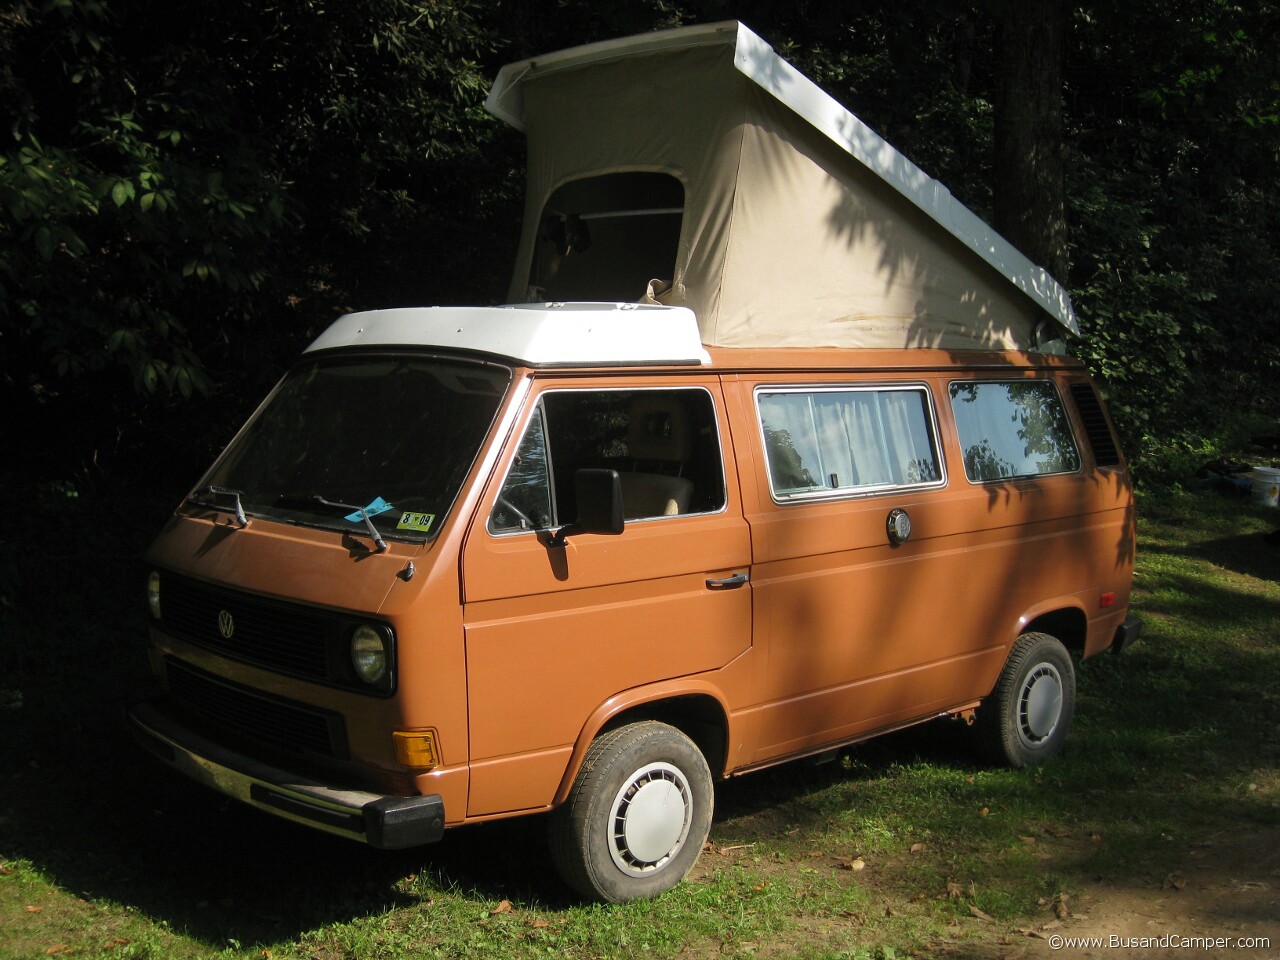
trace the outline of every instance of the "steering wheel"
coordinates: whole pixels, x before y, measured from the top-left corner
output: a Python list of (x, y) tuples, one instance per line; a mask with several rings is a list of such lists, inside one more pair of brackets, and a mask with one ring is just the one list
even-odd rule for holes
[(522, 510), (518, 507), (509, 499), (503, 496), (499, 496), (494, 504), (509, 511), (516, 516), (520, 522), (522, 529), (529, 530), (533, 530), (537, 529), (537, 524)]

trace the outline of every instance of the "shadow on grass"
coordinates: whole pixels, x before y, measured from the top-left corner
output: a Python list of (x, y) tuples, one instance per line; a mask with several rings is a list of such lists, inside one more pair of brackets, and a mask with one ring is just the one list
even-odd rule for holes
[[(1196, 545), (1193, 555), (1201, 557), (1222, 568), (1262, 580), (1280, 581), (1280, 536), (1275, 532), (1251, 532), (1207, 541)], [(1280, 515), (1276, 522), (1280, 525)]]
[(272, 817), (185, 781), (159, 765), (133, 744), (123, 719), (95, 717), (92, 741), (31, 763), (5, 777), (0, 816), (0, 857), (29, 860), (51, 883), (86, 900), (123, 904), (211, 945), (268, 943), (292, 939), (318, 928), (419, 903), (401, 882), (413, 875), (429, 875), (437, 886), (458, 889), (477, 899), (561, 907), (571, 904), (570, 895), (550, 870), (540, 817), (451, 830), (440, 844), (411, 851), (379, 851)]
[[(124, 905), (212, 947), (293, 941), (323, 927), (420, 904), (406, 878), (425, 875), (433, 888), (456, 891), (476, 902), (477, 919), (502, 898), (521, 908), (562, 910), (579, 902), (552, 871), (545, 840), (545, 816), (526, 817), (448, 831), (440, 844), (409, 851), (379, 851), (272, 817), (188, 782), (162, 767), (134, 744), (117, 703), (100, 703), (63, 715), (62, 729), (93, 730), (91, 738), (46, 731), (37, 749), (24, 749), (5, 777), (0, 810), (0, 857), (27, 860), (53, 885), (87, 901)], [(898, 762), (920, 756), (963, 757), (963, 743), (955, 724), (934, 724), (866, 745), (856, 774), (837, 764), (794, 763), (717, 785), (717, 822), (759, 812), (804, 823), (812, 796), (836, 784), (872, 777)], [(0, 734), (11, 744), (17, 725), (0, 723)]]
[(810, 808), (813, 796), (834, 787), (848, 786), (885, 777), (895, 768), (906, 764), (933, 763), (966, 773), (983, 769), (975, 749), (970, 729), (959, 721), (943, 719), (932, 721), (846, 747), (821, 760), (811, 759), (792, 761), (717, 784), (715, 823), (761, 816), (781, 832), (814, 819), (815, 815)]

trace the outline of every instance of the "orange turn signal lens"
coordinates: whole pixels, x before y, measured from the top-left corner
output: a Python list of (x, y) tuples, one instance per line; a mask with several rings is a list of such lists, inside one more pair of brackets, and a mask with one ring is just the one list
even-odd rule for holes
[(440, 763), (435, 731), (393, 731), (392, 735), (397, 759), (403, 766), (419, 768), (432, 768)]

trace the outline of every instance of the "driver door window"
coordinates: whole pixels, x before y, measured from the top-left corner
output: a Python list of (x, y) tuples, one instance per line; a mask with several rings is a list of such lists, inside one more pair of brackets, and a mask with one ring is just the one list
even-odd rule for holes
[(488, 531), (495, 536), (551, 528), (573, 521), (577, 514), (574, 479), (578, 470), (588, 468), (616, 469), (621, 481), (624, 517), (630, 522), (720, 511), (725, 505), (725, 482), (714, 408), (709, 394), (701, 388), (628, 390), (560, 390), (546, 393), (535, 409), (489, 518)]

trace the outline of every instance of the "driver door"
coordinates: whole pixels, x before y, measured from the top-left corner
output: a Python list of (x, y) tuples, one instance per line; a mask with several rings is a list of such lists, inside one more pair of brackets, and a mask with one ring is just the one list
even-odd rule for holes
[[(652, 378), (641, 388), (620, 388), (608, 380), (536, 387), (469, 532), (463, 562), (471, 769), (470, 817), (540, 807), (551, 803), (585, 723), (614, 696), (648, 684), (717, 672), (741, 657), (751, 645), (750, 545), (736, 481), (718, 381), (691, 385), (687, 378)], [(575, 519), (574, 474), (582, 468), (616, 469), (622, 481), (626, 526), (619, 536), (579, 534), (556, 546), (547, 531)]]

